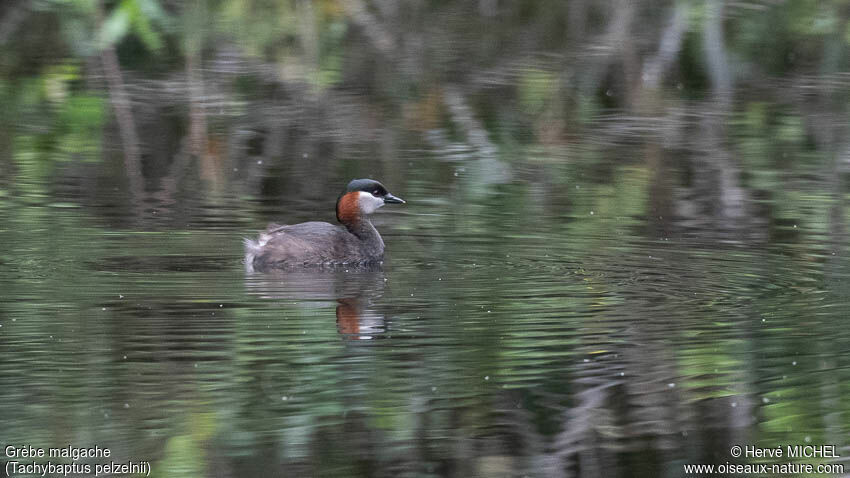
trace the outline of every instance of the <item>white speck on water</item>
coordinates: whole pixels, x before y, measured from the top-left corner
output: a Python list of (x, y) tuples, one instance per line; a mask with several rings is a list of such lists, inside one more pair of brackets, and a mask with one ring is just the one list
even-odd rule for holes
[(432, 392), (436, 392), (437, 388), (436, 386), (432, 386), (431, 389)]
[(198, 368), (198, 363), (194, 363), (194, 368)]
[(303, 153), (302, 157), (304, 158), (308, 158), (308, 153)]
[(487, 310), (487, 313), (491, 313), (491, 310)]
[(17, 320), (17, 318), (12, 318), (12, 322), (16, 322)]
[(104, 311), (107, 309), (104, 307), (103, 306), (101, 310)]
[(127, 358), (127, 356), (125, 355), (123, 355), (123, 359), (126, 360)]
[(124, 406), (125, 409), (131, 408), (130, 407), (129, 403), (125, 403)]
[(737, 402), (731, 402), (731, 407), (736, 408), (737, 406)]
[(620, 372), (619, 374), (621, 377), (626, 375), (625, 374), (624, 372)]
[(263, 161), (261, 160), (257, 160), (257, 164), (260, 165), (264, 164), (263, 163)]
[(104, 413), (104, 418), (109, 418), (109, 414), (108, 413)]
[(670, 388), (674, 388), (675, 387), (675, 383), (668, 383), (668, 387)]
[(797, 227), (796, 223), (795, 225), (794, 223), (793, 228), (796, 229)]
[(583, 360), (584, 363), (588, 363), (590, 360), (586, 358), (584, 359)]
[(804, 439), (805, 442), (807, 443), (811, 442), (811, 436), (805, 436)]
[(594, 211), (591, 210), (590, 213), (590, 215), (594, 215)]
[(282, 396), (281, 399), (283, 401), (287, 401), (288, 399), (288, 397), (286, 396)]
[(763, 319), (761, 320), (763, 323), (767, 321), (766, 320), (765, 318), (761, 318)]
[(795, 362), (794, 360), (792, 363), (792, 366), (796, 366), (797, 364), (796, 360)]
[(762, 400), (762, 402), (766, 404), (770, 402), (770, 399), (767, 397), (763, 397)]
[(223, 306), (223, 304), (220, 304), (219, 307), (222, 308)]
[(484, 379), (486, 381), (490, 380), (489, 379), (489, 376), (485, 376)]
[(123, 295), (119, 294), (119, 299), (123, 299), (125, 297)]

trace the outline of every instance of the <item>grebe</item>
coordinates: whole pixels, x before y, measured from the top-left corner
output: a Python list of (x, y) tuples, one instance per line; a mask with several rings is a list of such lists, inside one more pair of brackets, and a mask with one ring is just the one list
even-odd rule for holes
[(309, 222), (292, 225), (270, 224), (257, 240), (245, 239), (245, 268), (250, 272), (318, 265), (362, 265), (379, 263), (383, 258), (385, 242), (367, 217), (386, 203), (405, 204), (404, 200), (390, 194), (380, 182), (370, 179), (355, 179), (350, 182), (336, 202), (336, 218), (343, 226), (337, 226), (324, 222)]

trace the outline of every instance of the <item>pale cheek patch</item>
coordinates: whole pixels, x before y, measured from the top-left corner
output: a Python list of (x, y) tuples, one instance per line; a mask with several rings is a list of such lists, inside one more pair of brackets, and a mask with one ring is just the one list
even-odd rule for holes
[(370, 214), (385, 204), (382, 198), (376, 197), (369, 193), (363, 191), (359, 191), (357, 203), (360, 209), (361, 213), (366, 214)]

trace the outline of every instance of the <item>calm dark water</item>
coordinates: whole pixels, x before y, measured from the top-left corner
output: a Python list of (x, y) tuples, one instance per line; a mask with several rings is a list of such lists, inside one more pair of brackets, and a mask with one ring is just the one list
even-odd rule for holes
[[(154, 477), (682, 477), (690, 464), (785, 463), (844, 466), (850, 453), (850, 273), (847, 226), (850, 91), (846, 8), (833, 2), (384, 2), (160, 2), (130, 0), (119, 2), (7, 2), (0, 5), (0, 433), (4, 464), (14, 458), (7, 447), (108, 447), (110, 458), (83, 458), (79, 463), (143, 463)], [(374, 219), (388, 247), (383, 268), (263, 274), (245, 272), (241, 243), (271, 222), (333, 221), (336, 196), (350, 179), (377, 178), (408, 204), (381, 209)], [(734, 457), (732, 446), (831, 445), (840, 457)]]
[(191, 206), (151, 203), (135, 217), (113, 211), (124, 193), (99, 198), (102, 204), (79, 205), (80, 198), (44, 183), (45, 194), (4, 198), (2, 212), (0, 371), (4, 445), (109, 447), (120, 460), (150, 461), (155, 476), (451, 476), (681, 476), (683, 463), (726, 463), (730, 445), (844, 444), (848, 346), (845, 245), (808, 230), (808, 240), (789, 243), (780, 239), (811, 227), (805, 222), (776, 226), (770, 241), (706, 238), (684, 226), (665, 236), (658, 219), (629, 213), (641, 198), (608, 185), (646, 181), (647, 171), (635, 164), (616, 168), (605, 184), (580, 179), (546, 188), (521, 180), (486, 187), (467, 197), (459, 186), (465, 180), (388, 182), (392, 190), (410, 201), (404, 206), (380, 211), (375, 220), (389, 245), (384, 269), (247, 275), (241, 262), (241, 239), (271, 219), (332, 218), (333, 194), (310, 203), (284, 195), (241, 199), (224, 193), (211, 202)]

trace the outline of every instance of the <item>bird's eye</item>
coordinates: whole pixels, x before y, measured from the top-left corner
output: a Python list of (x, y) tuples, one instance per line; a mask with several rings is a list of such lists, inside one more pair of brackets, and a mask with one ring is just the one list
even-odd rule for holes
[(380, 191), (376, 189), (372, 191), (372, 195), (376, 197), (380, 197)]

